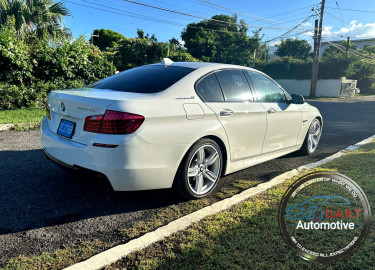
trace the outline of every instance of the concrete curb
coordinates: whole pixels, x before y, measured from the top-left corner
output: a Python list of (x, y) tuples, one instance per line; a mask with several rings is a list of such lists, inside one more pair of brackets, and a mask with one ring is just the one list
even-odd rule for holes
[(284, 182), (288, 179), (295, 176), (304, 171), (310, 169), (320, 166), (335, 159), (368, 143), (375, 139), (375, 134), (368, 138), (346, 148), (322, 160), (301, 166), (298, 168), (284, 173), (265, 183), (259, 184), (258, 186), (251, 188), (231, 197), (215, 203), (190, 214), (184, 216), (138, 238), (132, 240), (125, 244), (119, 245), (98, 254), (86, 260), (65, 268), (67, 270), (78, 270), (82, 269), (89, 270), (100, 269), (119, 260), (123, 257), (133, 252), (147, 247), (154, 243), (164, 239), (179, 231), (186, 229), (194, 223), (199, 221), (207, 217), (227, 209), (255, 195), (265, 191), (270, 188)]
[(0, 124), (0, 132), (3, 131), (8, 131), (12, 129), (13, 127), (14, 129), (15, 124)]
[(39, 122), (31, 122), (27, 123), (20, 123), (4, 124), (0, 124), (0, 132), (6, 131), (10, 131), (14, 129), (17, 126), (27, 126), (32, 127), (37, 125), (41, 123)]

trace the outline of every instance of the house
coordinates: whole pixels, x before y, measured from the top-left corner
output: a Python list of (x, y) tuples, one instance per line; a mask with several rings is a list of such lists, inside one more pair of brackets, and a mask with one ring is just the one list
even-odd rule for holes
[[(375, 45), (375, 38), (370, 38), (366, 39), (362, 39), (350, 40), (350, 41), (354, 46), (354, 48), (359, 49), (363, 49), (369, 46), (371, 46)], [(321, 43), (320, 56), (324, 55), (323, 54), (325, 49), (331, 45), (329, 42), (323, 42)], [(330, 42), (336, 44), (340, 45), (344, 41), (346, 42), (346, 40), (339, 40), (337, 41), (332, 41)]]

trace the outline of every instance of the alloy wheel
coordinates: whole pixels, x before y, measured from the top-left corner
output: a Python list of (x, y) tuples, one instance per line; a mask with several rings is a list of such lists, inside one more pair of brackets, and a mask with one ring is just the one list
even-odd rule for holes
[(188, 183), (188, 187), (193, 193), (197, 195), (201, 195), (209, 192), (214, 186), (220, 175), (220, 170), (221, 162), (219, 154), (217, 149), (211, 145), (202, 145), (193, 155), (189, 163), (187, 175)]
[(314, 152), (318, 145), (321, 135), (321, 127), (320, 122), (318, 119), (314, 119), (309, 129), (308, 140), (308, 149), (310, 152)]

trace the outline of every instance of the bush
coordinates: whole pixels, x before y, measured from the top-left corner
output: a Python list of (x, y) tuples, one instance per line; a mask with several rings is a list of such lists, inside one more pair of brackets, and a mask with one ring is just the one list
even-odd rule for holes
[(38, 82), (31, 86), (27, 87), (23, 85), (19, 86), (7, 84), (0, 84), (0, 109), (15, 109), (32, 107), (36, 108), (40, 108), (44, 107), (46, 99), (48, 93), (53, 90), (66, 89), (71, 89), (83, 87), (85, 85), (83, 81), (75, 80), (73, 81), (59, 81), (55, 83), (49, 82)]
[(124, 39), (119, 42), (117, 48), (115, 48), (116, 52), (114, 56), (114, 62), (116, 66), (120, 71), (136, 67), (143, 65), (156, 63), (167, 57), (174, 61), (199, 61), (183, 49), (173, 44), (161, 42), (159, 42), (156, 40), (144, 38), (143, 39), (137, 38), (139, 39)]
[(66, 38), (62, 38), (58, 41), (51, 41), (47, 38), (40, 40), (36, 40), (32, 43), (28, 43), (17, 37), (14, 26), (14, 20), (0, 28), (0, 109), (14, 109), (26, 107), (38, 107), (42, 106), (49, 91), (59, 89), (67, 89), (78, 88), (109, 76), (115, 73), (115, 68), (112, 63), (107, 60), (106, 54), (102, 52), (95, 46), (89, 45), (83, 37), (81, 37), (73, 41)]
[(27, 89), (27, 88), (23, 86), (19, 87), (14, 85), (2, 84), (4, 85), (0, 85), (0, 109), (15, 109), (25, 107), (29, 107), (32, 105), (32, 101), (30, 101), (30, 93)]
[(275, 79), (295, 79), (299, 80), (306, 79), (311, 79), (312, 60), (305, 61), (289, 57), (281, 57), (283, 58), (278, 58), (271, 62), (267, 63), (257, 61), (255, 64), (255, 68), (260, 70), (264, 72), (270, 76)]
[(70, 40), (64, 39), (60, 41), (56, 41), (51, 45), (47, 39), (40, 42), (39, 48), (30, 56), (35, 60), (33, 63), (33, 72), (35, 77), (43, 81), (48, 81), (55, 83), (61, 81), (78, 80), (88, 84), (106, 77), (115, 73), (115, 66), (106, 59), (106, 55), (96, 47), (88, 44), (82, 36), (71, 42)]
[[(361, 89), (361, 93), (366, 94), (375, 94), (375, 64), (364, 62), (362, 58), (351, 54), (347, 55), (342, 53), (329, 53), (322, 57), (319, 62), (319, 68), (318, 79), (338, 79), (341, 77), (346, 77), (349, 79), (357, 80), (357, 87)], [(283, 57), (267, 63), (259, 61), (255, 62), (255, 68), (261, 70), (275, 79), (295, 79), (299, 80), (306, 79), (311, 79), (311, 75), (312, 63), (311, 59), (305, 61), (287, 57)]]
[(27, 83), (31, 80), (32, 76), (31, 72), (32, 70), (32, 66), (31, 61), (29, 55), (29, 50), (27, 44), (22, 41), (23, 40), (17, 38), (16, 34), (15, 25), (15, 21), (13, 17), (6, 25), (2, 25), (0, 33), (0, 81), (2, 81), (13, 84), (22, 84)]
[(186, 52), (173, 52), (168, 56), (172, 61), (179, 62), (198, 62), (199, 60), (195, 58), (190, 54)]

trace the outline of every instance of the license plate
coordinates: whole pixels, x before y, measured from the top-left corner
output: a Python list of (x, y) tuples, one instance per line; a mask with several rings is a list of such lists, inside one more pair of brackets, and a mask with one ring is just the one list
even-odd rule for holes
[(57, 133), (58, 134), (67, 138), (71, 139), (74, 133), (75, 128), (76, 124), (76, 123), (63, 119), (62, 119), (58, 128)]

